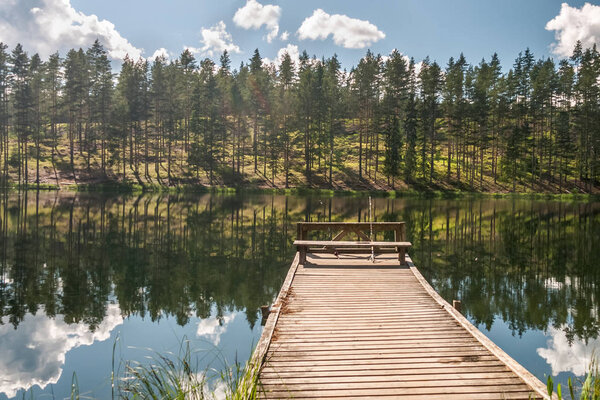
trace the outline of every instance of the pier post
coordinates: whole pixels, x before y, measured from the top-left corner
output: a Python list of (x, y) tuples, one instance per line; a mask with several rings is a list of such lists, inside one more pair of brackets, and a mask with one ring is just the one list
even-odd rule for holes
[(460, 314), (461, 312), (461, 306), (462, 304), (460, 300), (453, 300), (453, 308), (455, 308)]

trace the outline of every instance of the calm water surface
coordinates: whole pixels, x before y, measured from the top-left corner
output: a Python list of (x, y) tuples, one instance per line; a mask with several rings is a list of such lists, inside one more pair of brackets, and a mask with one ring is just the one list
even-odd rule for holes
[[(292, 245), (296, 221), (364, 221), (368, 216), (368, 199), (297, 197), (257, 195), (114, 195), (28, 192), (0, 194), (0, 399), (21, 397), (26, 390), (37, 398), (68, 398), (71, 384), (76, 379), (81, 393), (93, 398), (109, 398), (113, 350), (116, 357), (115, 370), (123, 369), (125, 360), (144, 361), (155, 352), (178, 352), (182, 339), (190, 340), (199, 356), (199, 368), (222, 368), (224, 364), (247, 360), (262, 331), (259, 307), (272, 301), (278, 292), (295, 251)], [(471, 199), (463, 200), (374, 199), (374, 214), (377, 221), (406, 221), (408, 239), (414, 243), (410, 255), (430, 283), (447, 300), (462, 299), (464, 314), (498, 345), (543, 381), (548, 374), (558, 375), (559, 382), (583, 374), (591, 354), (598, 345), (600, 297), (600, 203), (571, 203), (548, 201)]]

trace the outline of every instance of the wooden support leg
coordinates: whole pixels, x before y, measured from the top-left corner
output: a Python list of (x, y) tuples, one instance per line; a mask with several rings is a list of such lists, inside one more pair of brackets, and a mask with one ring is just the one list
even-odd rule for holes
[(398, 255), (398, 260), (399, 260), (401, 265), (406, 265), (405, 252), (406, 254), (405, 248), (399, 248)]
[(306, 250), (307, 250), (305, 246), (301, 246), (298, 248), (299, 252), (299, 264), (304, 265), (306, 262)]

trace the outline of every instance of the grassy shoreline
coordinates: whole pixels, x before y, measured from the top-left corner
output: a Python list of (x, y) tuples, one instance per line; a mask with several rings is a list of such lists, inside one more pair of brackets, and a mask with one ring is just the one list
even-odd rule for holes
[(224, 186), (210, 186), (187, 184), (174, 186), (154, 185), (144, 185), (129, 183), (106, 183), (73, 185), (37, 184), (20, 185), (12, 184), (0, 186), (4, 189), (15, 191), (29, 190), (34, 191), (65, 191), (69, 192), (128, 193), (202, 193), (235, 194), (241, 193), (279, 195), (300, 196), (343, 197), (365, 197), (369, 196), (383, 198), (426, 198), (449, 199), (471, 198), (518, 199), (542, 200), (579, 201), (600, 201), (600, 194), (576, 193), (513, 192), (488, 192), (453, 190), (410, 189), (398, 190), (345, 190), (314, 188), (310, 187), (282, 188), (264, 188), (245, 185), (236, 187)]

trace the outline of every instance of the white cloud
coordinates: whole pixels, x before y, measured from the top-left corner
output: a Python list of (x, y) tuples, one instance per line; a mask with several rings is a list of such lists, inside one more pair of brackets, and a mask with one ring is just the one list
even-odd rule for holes
[(304, 20), (297, 32), (300, 39), (310, 39), (314, 40), (319, 39), (325, 40), (331, 34), (335, 44), (351, 49), (365, 48), (373, 43), (385, 38), (385, 34), (379, 30), (376, 26), (365, 20), (361, 20), (338, 14), (330, 15), (321, 9), (316, 9), (312, 15)]
[(538, 348), (537, 352), (539, 356), (545, 359), (552, 369), (552, 375), (557, 375), (562, 372), (571, 372), (578, 376), (584, 375), (589, 366), (592, 355), (600, 349), (600, 339), (589, 339), (586, 343), (581, 339), (576, 339), (570, 344), (563, 329), (550, 328), (549, 332), (550, 338), (547, 342), (547, 348)]
[(213, 345), (218, 346), (220, 342), (221, 335), (227, 330), (227, 325), (233, 321), (236, 317), (238, 313), (231, 313), (231, 314), (224, 316), (220, 318), (212, 317), (205, 319), (201, 320), (198, 324), (196, 335), (199, 337), (202, 337), (212, 342)]
[(567, 57), (571, 55), (577, 41), (580, 40), (584, 48), (590, 47), (596, 44), (600, 44), (600, 6), (585, 3), (581, 8), (571, 7), (566, 3), (562, 3), (560, 13), (546, 24), (545, 29), (551, 31), (555, 31), (555, 38), (557, 42), (551, 45), (552, 52), (560, 56)]
[(284, 31), (280, 36), (280, 40), (285, 41), (287, 41), (289, 38), (289, 33), (288, 31)]
[(112, 330), (123, 322), (120, 309), (116, 304), (109, 304), (106, 316), (94, 332), (90, 331), (85, 323), (73, 324), (67, 324), (61, 315), (51, 319), (41, 313), (35, 315), (27, 314), (16, 330), (6, 320), (4, 325), (0, 325), (0, 348), (2, 352), (0, 359), (0, 393), (4, 393), (9, 398), (14, 397), (19, 389), (27, 389), (38, 384), (43, 390), (47, 385), (57, 383), (61, 375), (66, 355), (71, 349), (86, 345), (90, 345), (96, 341), (104, 341), (109, 338)]
[(271, 4), (263, 5), (254, 0), (248, 0), (245, 5), (237, 10), (233, 18), (235, 24), (245, 29), (259, 29), (264, 25), (269, 31), (267, 37), (267, 42), (271, 43), (273, 39), (277, 36), (279, 29), (279, 21), (281, 14), (281, 7)]
[(155, 51), (148, 59), (148, 61), (152, 62), (158, 57), (162, 57), (166, 60), (168, 60), (172, 58), (172, 54), (166, 49), (165, 48), (161, 48), (156, 50)]
[(195, 53), (205, 54), (211, 57), (226, 50), (230, 53), (241, 53), (240, 48), (236, 45), (233, 42), (231, 34), (226, 31), (226, 25), (223, 21), (219, 21), (217, 24), (209, 28), (202, 28), (201, 33), (202, 38), (200, 41), (204, 46), (200, 48), (186, 46), (184, 47)]
[(263, 58), (263, 63), (268, 65), (269, 64), (273, 64), (279, 66), (285, 53), (289, 54), (291, 59), (296, 67), (297, 68), (299, 64), (299, 49), (297, 45), (289, 44), (286, 47), (279, 49), (276, 60), (272, 60), (268, 58)]
[(95, 15), (87, 15), (74, 9), (69, 0), (30, 0), (26, 1), (2, 0), (0, 4), (0, 41), (13, 46), (21, 42), (27, 51), (39, 53), (44, 58), (58, 50), (63, 52), (71, 48), (88, 48), (97, 38), (103, 44), (112, 59), (120, 60), (124, 58), (126, 54), (135, 59), (140, 57), (143, 50), (135, 47), (117, 31), (113, 23), (106, 20), (101, 20)]

